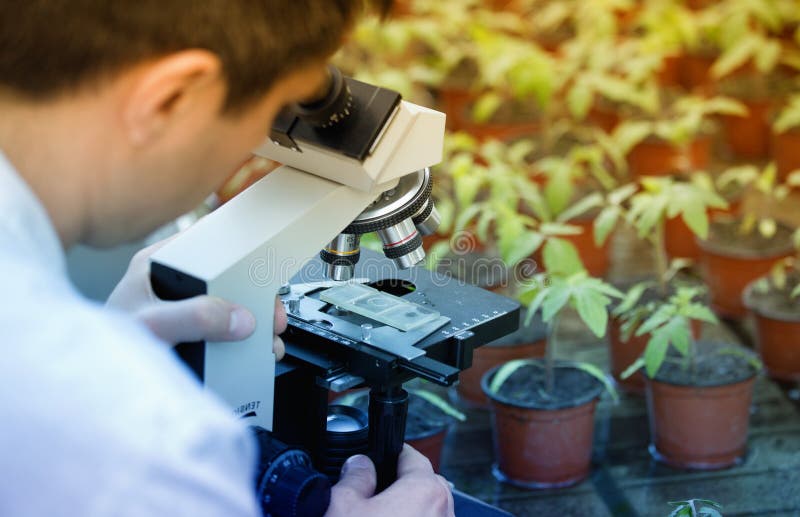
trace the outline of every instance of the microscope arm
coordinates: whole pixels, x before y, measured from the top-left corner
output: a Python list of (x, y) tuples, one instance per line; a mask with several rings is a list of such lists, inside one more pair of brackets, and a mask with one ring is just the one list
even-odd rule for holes
[(232, 408), (234, 414), (268, 430), (272, 430), (275, 356), (272, 352), (274, 304), (277, 292), (302, 266), (347, 225), (384, 190), (393, 185), (382, 185), (372, 192), (362, 191), (284, 166), (273, 172), (178, 236), (154, 254), (151, 260), (151, 280), (156, 294), (163, 299), (181, 299), (203, 294), (217, 296), (244, 306), (256, 316), (256, 332), (243, 342), (201, 343), (184, 345), (182, 354), (210, 390), (223, 398)]

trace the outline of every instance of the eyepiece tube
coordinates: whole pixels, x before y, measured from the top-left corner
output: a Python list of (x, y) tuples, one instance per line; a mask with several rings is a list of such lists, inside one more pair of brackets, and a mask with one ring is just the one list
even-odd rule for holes
[(292, 109), (299, 118), (314, 127), (326, 129), (336, 125), (349, 117), (354, 110), (354, 101), (350, 90), (340, 70), (329, 64), (327, 80), (321, 87), (309, 100), (294, 105)]

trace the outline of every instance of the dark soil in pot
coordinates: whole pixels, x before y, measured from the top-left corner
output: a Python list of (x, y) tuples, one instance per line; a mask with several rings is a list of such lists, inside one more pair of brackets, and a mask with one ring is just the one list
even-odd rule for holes
[(487, 371), (499, 365), (515, 359), (544, 357), (547, 328), (538, 314), (534, 316), (529, 324), (525, 325), (525, 311), (520, 312), (520, 326), (518, 330), (510, 334), (474, 350), (472, 366), (460, 373), (457, 390), (460, 400), (473, 407), (480, 408), (489, 408), (489, 401), (481, 389), (481, 379)]
[[(698, 342), (696, 359), (691, 367), (686, 367), (685, 361), (674, 353), (670, 354), (655, 379), (647, 379), (647, 403), (650, 420), (651, 440), (650, 451), (657, 460), (678, 468), (705, 469), (717, 469), (729, 467), (740, 462), (745, 453), (753, 386), (757, 369), (747, 360), (747, 350), (720, 343)], [(736, 354), (723, 352), (732, 349), (738, 350)]]
[(493, 469), (495, 476), (502, 481), (528, 488), (560, 487), (576, 484), (589, 474), (593, 437), (595, 405), (603, 389), (599, 382), (588, 374), (573, 367), (560, 365), (556, 368), (554, 388), (550, 395), (545, 392), (544, 364), (522, 366), (506, 381), (497, 394), (490, 393), (489, 386), (498, 368), (489, 371), (483, 378), (482, 387), (492, 403), (494, 444), (497, 461)]
[[(785, 381), (794, 382), (800, 381), (800, 299), (791, 299), (791, 291), (800, 280), (793, 274), (784, 289), (779, 289), (767, 283), (767, 279), (760, 279), (748, 285), (743, 296), (743, 302), (754, 315), (756, 340), (759, 352), (769, 375), (774, 378)], [(763, 289), (758, 288), (759, 284), (763, 286)]]
[(779, 224), (776, 234), (770, 238), (765, 238), (756, 230), (742, 236), (738, 229), (740, 224), (737, 219), (719, 218), (711, 222), (708, 240), (703, 241), (697, 240), (701, 250), (701, 269), (711, 297), (711, 304), (715, 311), (723, 317), (738, 318), (745, 316), (746, 309), (742, 302), (742, 294), (746, 286), (752, 281), (768, 273), (776, 262), (792, 253), (791, 229)]

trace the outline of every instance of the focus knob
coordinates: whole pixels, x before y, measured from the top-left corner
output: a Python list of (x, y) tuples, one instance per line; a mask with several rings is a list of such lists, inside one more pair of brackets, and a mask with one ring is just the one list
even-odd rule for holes
[(263, 514), (268, 517), (321, 517), (326, 511), (330, 502), (331, 483), (327, 477), (314, 469), (308, 454), (299, 449), (289, 447), (275, 439), (265, 430), (257, 428), (256, 433), (259, 442), (261, 457), (257, 479), (257, 493), (262, 506)]

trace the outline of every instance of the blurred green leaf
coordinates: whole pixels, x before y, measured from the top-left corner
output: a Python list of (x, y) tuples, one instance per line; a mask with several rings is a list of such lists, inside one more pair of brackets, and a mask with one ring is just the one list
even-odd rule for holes
[(575, 302), (575, 306), (581, 319), (598, 338), (602, 338), (605, 335), (608, 321), (608, 314), (607, 307), (610, 302), (609, 298), (599, 292), (589, 288), (584, 288), (578, 287), (573, 289), (573, 294)]
[(568, 277), (580, 271), (585, 271), (584, 266), (574, 245), (567, 240), (556, 238), (549, 238), (546, 243), (543, 252), (543, 259), (545, 268), (550, 274)]
[(644, 357), (645, 366), (648, 377), (654, 378), (664, 361), (669, 343), (666, 333), (652, 333), (645, 350)]
[(594, 242), (597, 247), (601, 247), (615, 227), (620, 214), (620, 209), (616, 206), (608, 206), (600, 212), (594, 221)]
[(472, 117), (474, 121), (481, 123), (488, 122), (494, 115), (503, 102), (503, 98), (495, 91), (489, 91), (480, 96), (475, 103), (472, 109)]

